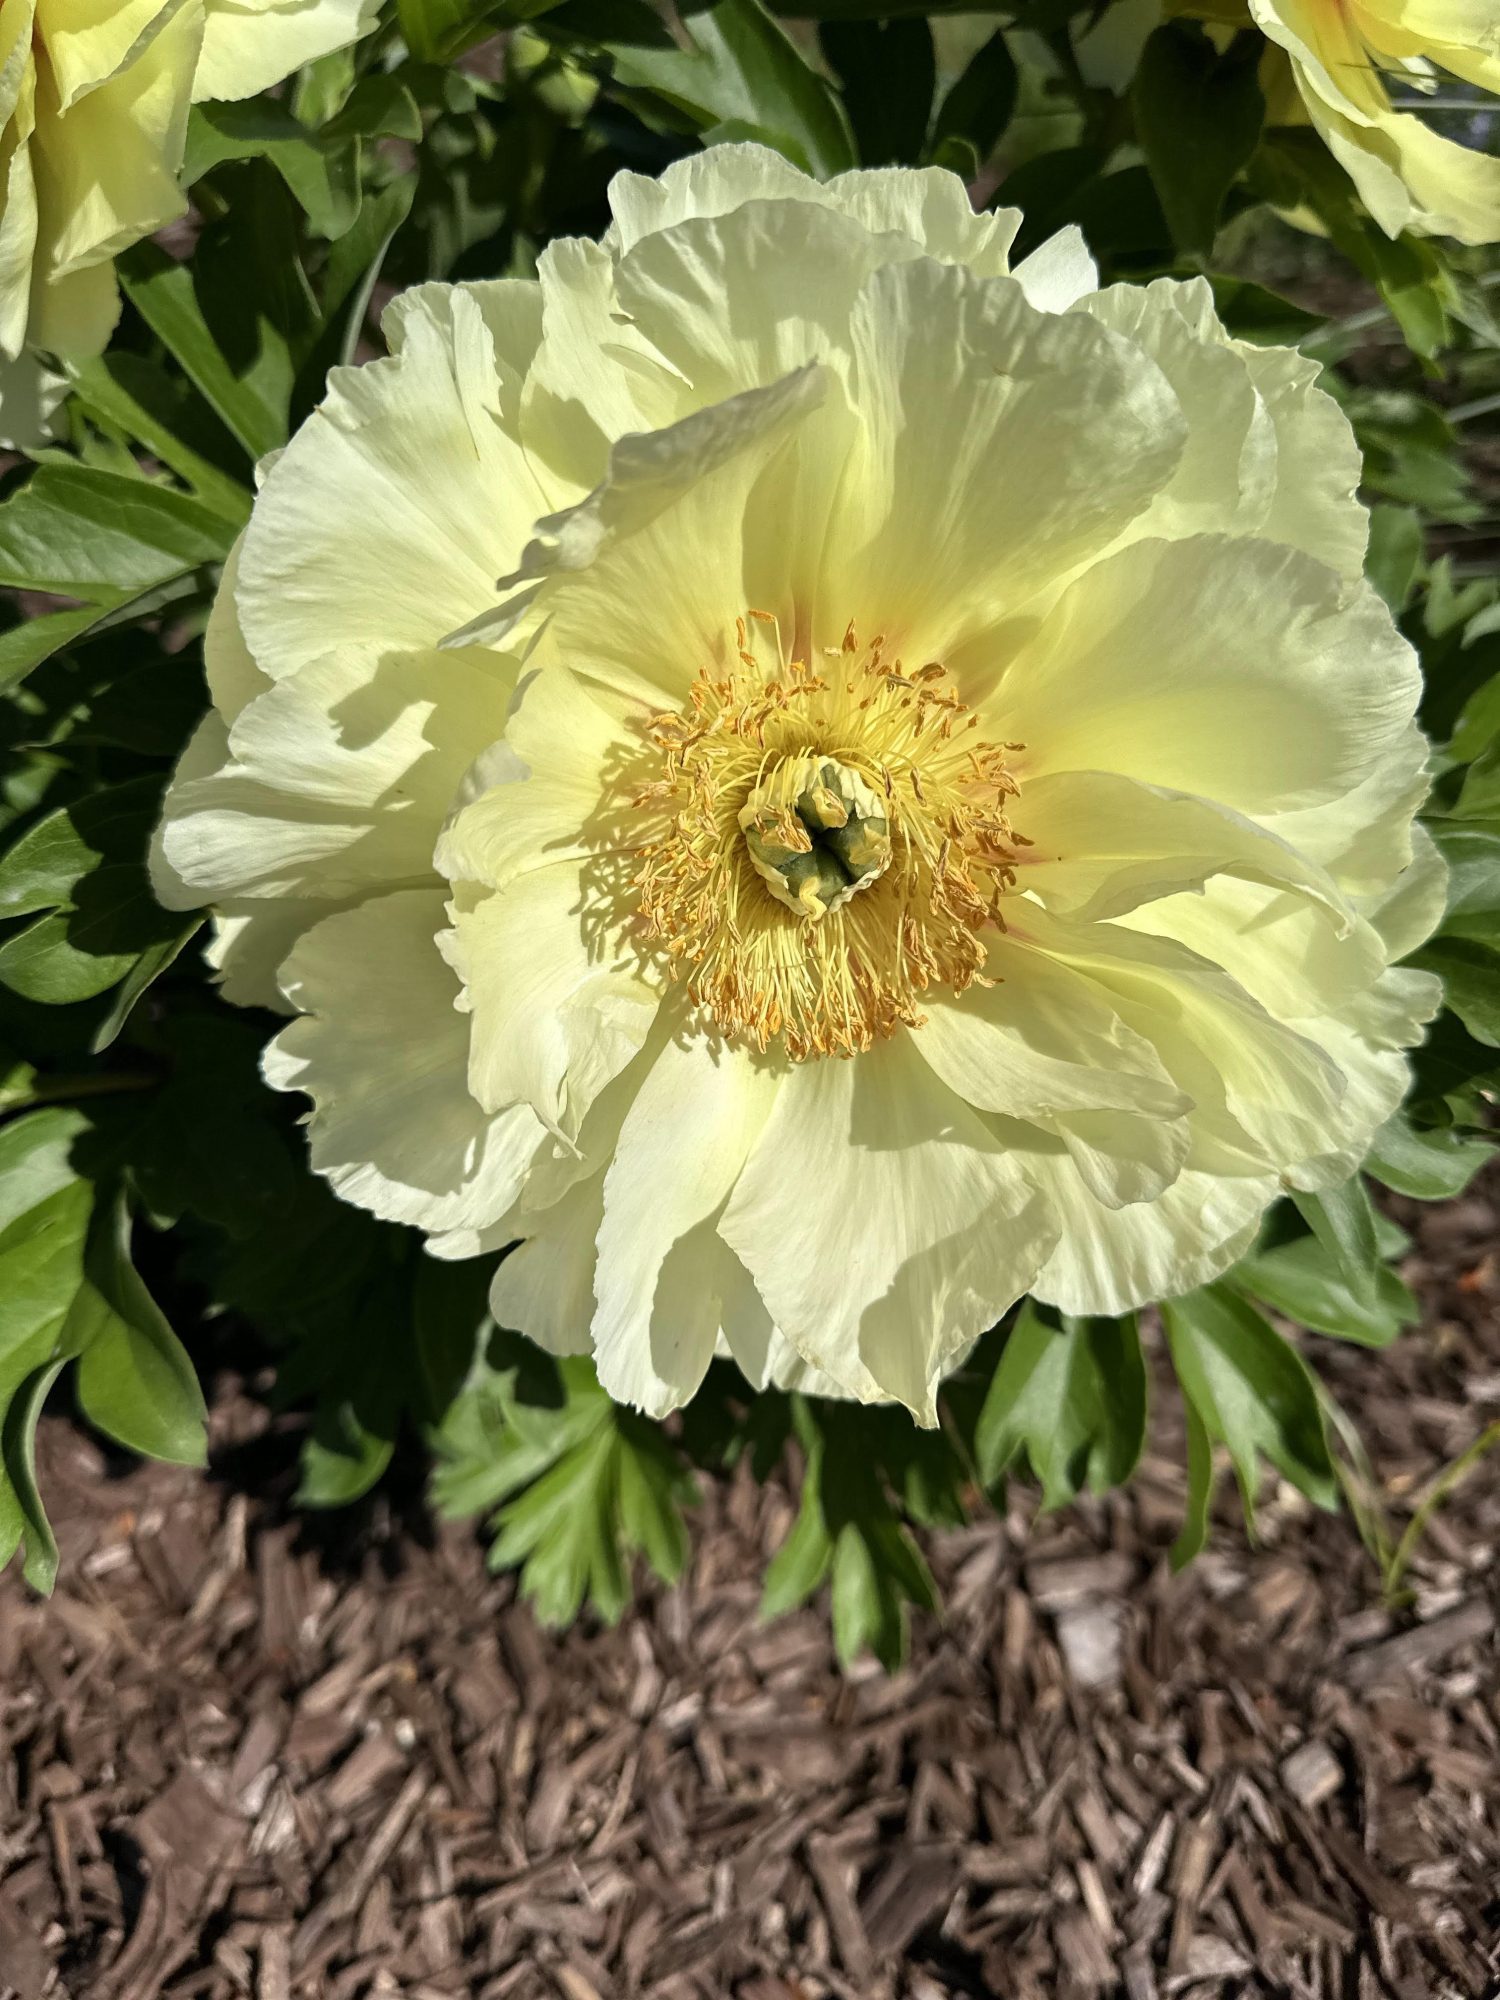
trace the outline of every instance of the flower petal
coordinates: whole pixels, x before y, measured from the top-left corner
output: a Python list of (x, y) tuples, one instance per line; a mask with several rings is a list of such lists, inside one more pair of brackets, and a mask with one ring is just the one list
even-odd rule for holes
[(850, 1061), (820, 1060), (793, 1067), (725, 1208), (719, 1231), (747, 1267), (776, 1324), (799, 1352), (861, 1400), (898, 1399), (926, 1426), (936, 1422), (936, 1384), (968, 1346), (1026, 1290), (1052, 1242), (1052, 1225), (1016, 1161), (960, 1099), (940, 1086), (906, 1037), (897, 1037)]
[(733, 1286), (733, 1257), (717, 1234), (716, 1220), (775, 1101), (782, 1079), (781, 1067), (702, 1039), (669, 1039), (646, 1076), (625, 1118), (604, 1185), (604, 1211), (599, 1235), (593, 1332), (598, 1376), (612, 1396), (659, 1416), (689, 1400), (703, 1378), (726, 1316), (723, 1292)]
[(586, 884), (578, 866), (562, 863), (532, 871), (468, 907), (458, 907), (445, 950), (463, 982), (472, 1024), (468, 1069), (470, 1091), (481, 1105), (495, 1112), (519, 1101), (528, 1104), (546, 1127), (567, 1141), (575, 1139), (591, 1103), (642, 1047), (660, 999), (635, 968), (634, 958), (604, 936), (591, 937)]
[(488, 1118), (464, 1089), (465, 1021), (456, 1010), (457, 988), (434, 940), (445, 919), (440, 891), (395, 892), (326, 918), (295, 944), (282, 975), (284, 990), (303, 1016), (282, 1030), (265, 1054), (265, 1076), (277, 1089), (303, 1091), (314, 1100), (310, 1129), (312, 1163), (344, 1197), (390, 1220), (430, 1229), (483, 1228), (512, 1205), (543, 1133), (536, 1119), (522, 1107)]
[(1215, 536), (1133, 544), (1081, 574), (1034, 636), (1010, 662), (985, 714), (994, 727), (1025, 742), (1025, 754), (1011, 761), (1024, 790), (1030, 776), (1067, 769), (1109, 770), (1150, 784), (1214, 799), (1252, 817), (1314, 805), (1347, 793), (1407, 730), (1420, 684), (1415, 659), (1377, 595), (1295, 551), (1260, 541)]

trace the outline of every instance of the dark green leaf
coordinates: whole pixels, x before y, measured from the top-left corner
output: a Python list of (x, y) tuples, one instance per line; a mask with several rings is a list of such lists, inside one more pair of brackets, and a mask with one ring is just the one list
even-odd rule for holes
[(861, 161), (868, 166), (914, 162), (920, 157), (926, 138), (936, 80), (936, 62), (930, 26), (923, 19), (898, 19), (887, 22), (824, 22), (819, 35), (823, 51), (840, 82)]
[(1208, 274), (1219, 316), (1236, 338), (1267, 345), (1297, 345), (1325, 323), (1323, 316), (1293, 303), (1261, 284), (1242, 278), (1215, 273)]
[(940, 164), (946, 164), (942, 149), (955, 141), (971, 146), (976, 163), (982, 165), (991, 155), (1010, 122), (1015, 107), (1018, 85), (1016, 66), (1003, 30), (998, 30), (979, 48), (945, 95), (937, 111), (932, 138), (932, 156)]
[(1179, 250), (1205, 260), (1211, 251), (1225, 197), (1256, 148), (1266, 111), (1257, 75), (1262, 45), (1257, 36), (1241, 35), (1222, 54), (1199, 27), (1171, 22), (1153, 31), (1145, 46), (1132, 90), (1136, 127), (1154, 183)]

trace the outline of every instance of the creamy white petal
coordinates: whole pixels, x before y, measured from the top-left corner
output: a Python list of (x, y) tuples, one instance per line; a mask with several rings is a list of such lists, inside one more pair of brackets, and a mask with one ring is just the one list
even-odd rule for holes
[(850, 395), (861, 420), (833, 521), (825, 588), (835, 633), (850, 616), (911, 660), (945, 658), (971, 634), (986, 631), (1072, 567), (1102, 552), (1149, 503), (1175, 468), (1185, 436), (1181, 413), (1161, 371), (1143, 353), (1082, 314), (1038, 314), (1013, 279), (979, 280), (966, 270), (925, 260), (878, 270), (866, 283), (853, 315), (855, 370)]
[(465, 1019), (456, 1011), (457, 986), (434, 941), (445, 917), (440, 891), (396, 892), (326, 918), (295, 945), (282, 971), (283, 991), (303, 1016), (282, 1030), (265, 1054), (265, 1073), (274, 1088), (304, 1092), (314, 1100), (309, 1130), (313, 1165), (342, 1195), (386, 1218), (430, 1229), (482, 1228), (512, 1205), (542, 1133), (537, 1120), (522, 1107), (490, 1119), (464, 1088)]
[(391, 324), (398, 352), (362, 368), (333, 371), (327, 398), (278, 458), (263, 485), (241, 553), (237, 599), (241, 627), (259, 668), (279, 680), (340, 645), (386, 650), (430, 647), (496, 602), (496, 579), (516, 562), (536, 515), (557, 504), (558, 493), (502, 421), (503, 388), (494, 330), (477, 301), (461, 288), (425, 288)]
[(561, 862), (523, 875), (503, 890), (483, 895), (473, 908), (455, 908), (452, 933), (443, 946), (461, 980), (472, 1023), (468, 1065), (469, 1087), (478, 1103), (493, 1111), (524, 1101), (547, 1128), (571, 1142), (596, 1096), (630, 1061), (646, 1038), (658, 1007), (659, 993), (640, 976), (634, 952), (622, 947), (606, 917), (592, 921), (588, 883), (578, 866)]
[(593, 1339), (600, 1380), (613, 1396), (658, 1416), (690, 1399), (701, 1381), (726, 1318), (725, 1291), (734, 1286), (733, 1259), (717, 1235), (716, 1220), (775, 1102), (784, 1067), (688, 1034), (665, 1043), (626, 1115), (604, 1186), (604, 1211), (598, 1239)]
[(1347, 793), (1407, 730), (1420, 685), (1416, 660), (1375, 593), (1291, 549), (1243, 538), (1198, 537), (1132, 545), (1082, 573), (1010, 663), (985, 713), (1002, 734), (1027, 746), (1013, 762), (1024, 791), (1029, 776), (1067, 769), (1109, 770), (1161, 787), (1197, 794), (1254, 817), (1311, 806)]
[(1112, 919), (1146, 903), (1200, 889), (1212, 877), (1223, 874), (1292, 891), (1323, 908), (1323, 925), (1342, 938), (1354, 927), (1354, 912), (1329, 875), (1252, 820), (1210, 800), (1098, 771), (1055, 771), (1027, 784), (1021, 815), (1028, 845), (1017, 849), (1017, 885), (1058, 914), (1086, 921)]
[(1053, 1225), (1013, 1157), (959, 1098), (939, 1085), (914, 1048), (898, 1037), (851, 1061), (815, 1061), (796, 1066), (784, 1084), (720, 1219), (720, 1232), (746, 1265), (775, 1323), (803, 1356), (862, 1400), (893, 1398), (905, 1404), (920, 1424), (934, 1424), (936, 1386), (959, 1353), (1027, 1289), (1052, 1241)]

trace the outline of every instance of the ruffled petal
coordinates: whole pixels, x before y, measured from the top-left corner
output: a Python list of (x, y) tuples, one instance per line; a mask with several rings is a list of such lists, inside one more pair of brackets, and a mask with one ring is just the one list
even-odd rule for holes
[(605, 1181), (595, 1286), (598, 1303), (593, 1319), (595, 1358), (601, 1381), (614, 1397), (658, 1416), (688, 1400), (701, 1382), (720, 1334), (740, 1293), (732, 1255), (717, 1234), (716, 1221), (777, 1098), (784, 1067), (686, 1035), (666, 1042), (626, 1115)]
[(642, 978), (633, 955), (591, 921), (588, 890), (580, 868), (562, 862), (524, 874), (504, 890), (485, 895), (472, 907), (457, 907), (444, 950), (461, 978), (472, 1024), (468, 1064), (469, 1087), (477, 1102), (495, 1112), (517, 1102), (527, 1103), (545, 1126), (565, 1140), (574, 1140), (595, 1097), (630, 1061), (645, 1041), (659, 1005), (659, 993)]
[(1029, 776), (1068, 769), (1112, 771), (1149, 784), (1208, 797), (1257, 819), (1339, 798), (1365, 779), (1373, 763), (1406, 734), (1420, 685), (1415, 657), (1377, 596), (1294, 550), (1256, 540), (1195, 537), (1132, 545), (1089, 569), (1068, 589), (1034, 637), (1011, 658), (985, 716), (997, 732), (1025, 743), (1013, 764), (1024, 794)]
[(1053, 1240), (1054, 1224), (1015, 1159), (962, 1100), (941, 1086), (907, 1039), (898, 1037), (850, 1061), (817, 1060), (796, 1066), (784, 1083), (723, 1213), (719, 1230), (747, 1268), (775, 1323), (799, 1352), (861, 1400), (898, 1399), (926, 1426), (936, 1422), (936, 1384), (970, 1344), (1028, 1288)]
[(483, 1228), (512, 1205), (543, 1132), (535, 1118), (522, 1107), (492, 1118), (481, 1112), (464, 1087), (465, 1021), (455, 1010), (458, 989), (434, 941), (444, 921), (442, 894), (423, 889), (384, 896), (326, 918), (296, 943), (282, 973), (284, 991), (303, 1016), (281, 1032), (265, 1053), (265, 1074), (276, 1089), (303, 1091), (313, 1099), (310, 1133), (312, 1165), (345, 1197), (388, 1219), (430, 1229)]

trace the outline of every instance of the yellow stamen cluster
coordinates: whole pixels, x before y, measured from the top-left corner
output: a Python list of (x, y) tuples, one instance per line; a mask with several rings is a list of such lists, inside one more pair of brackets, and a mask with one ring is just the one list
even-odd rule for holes
[[(979, 718), (959, 700), (940, 662), (910, 672), (883, 657), (881, 640), (861, 648), (852, 625), (819, 666), (751, 651), (741, 623), (736, 661), (727, 671), (700, 673), (683, 709), (656, 715), (647, 733), (658, 767), (633, 802), (656, 822), (635, 878), (647, 935), (724, 1033), (764, 1048), (779, 1038), (792, 1058), (855, 1054), (904, 1025), (921, 1025), (920, 995), (935, 985), (957, 992), (984, 977), (986, 927), (1001, 925), (1000, 900), (1014, 884), (1015, 835), (1005, 809), (1018, 790), (1001, 746), (978, 737)], [(829, 833), (846, 840), (837, 810), (856, 812), (880, 865), (854, 864), (858, 893), (801, 886), (792, 859)]]

